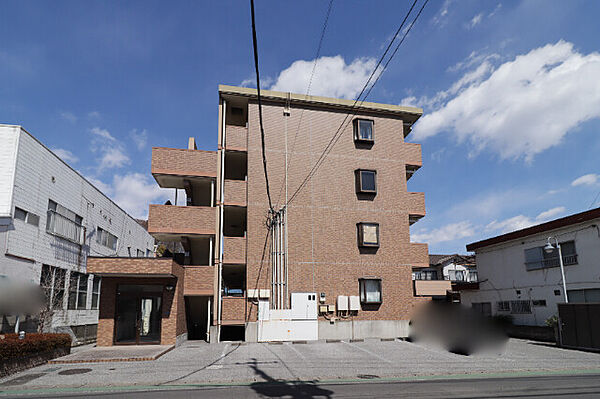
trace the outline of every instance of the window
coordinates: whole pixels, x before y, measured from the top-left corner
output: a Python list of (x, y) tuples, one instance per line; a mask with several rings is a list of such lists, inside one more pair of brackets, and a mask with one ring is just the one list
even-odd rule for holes
[(480, 303), (472, 303), (472, 308), (474, 311), (479, 313), (484, 316), (489, 317), (491, 316), (491, 302), (482, 302)]
[(76, 243), (81, 244), (83, 240), (83, 234), (82, 217), (73, 212), (52, 200), (49, 200), (48, 207), (47, 216), (46, 231), (51, 234)]
[(360, 295), (361, 303), (368, 304), (378, 304), (382, 303), (381, 279), (375, 278), (365, 278), (359, 280)]
[(373, 136), (373, 130), (374, 122), (373, 120), (359, 119), (354, 119), (354, 135), (355, 141), (359, 141), (372, 142), (374, 141)]
[(568, 299), (570, 303), (581, 303), (600, 302), (600, 291), (599, 287), (594, 289), (588, 289), (568, 290), (567, 293)]
[(530, 314), (532, 313), (531, 308), (531, 302), (527, 300), (516, 300), (514, 301), (510, 301), (511, 305), (511, 313), (514, 314)]
[(40, 285), (45, 295), (46, 301), (46, 305), (48, 309), (63, 309), (64, 305), (63, 303), (65, 286), (66, 270), (47, 265), (42, 265), (42, 269), (40, 281)]
[(376, 185), (376, 178), (377, 174), (375, 170), (362, 170), (360, 169), (355, 171), (356, 181), (356, 185), (357, 193), (363, 193), (374, 194), (377, 192)]
[(109, 248), (113, 250), (117, 250), (117, 244), (118, 238), (114, 235), (105, 230), (100, 227), (97, 227), (97, 231), (96, 240), (97, 243)]
[(510, 311), (510, 302), (508, 301), (498, 301), (497, 304), (497, 311), (500, 312), (506, 312)]
[(379, 223), (357, 223), (358, 233), (358, 242), (360, 247), (379, 247)]
[(436, 280), (438, 279), (436, 270), (421, 270), (421, 271), (413, 273), (413, 279), (416, 280)]
[[(536, 247), (525, 250), (525, 262), (527, 271), (546, 268), (559, 267), (560, 263), (558, 255), (558, 250), (554, 249), (551, 253), (546, 253), (543, 247)], [(562, 243), (560, 243), (563, 261), (563, 265), (572, 265), (577, 264), (577, 255), (574, 241), (569, 241)]]
[(92, 300), (91, 309), (98, 309), (99, 298), (100, 290), (100, 277), (98, 276), (94, 276), (93, 278), (92, 293)]
[(462, 270), (448, 270), (448, 279), (452, 281), (465, 281), (465, 272)]
[(560, 290), (554, 290), (554, 295), (556, 296), (560, 296), (561, 294)]
[(532, 306), (537, 307), (546, 307), (546, 300), (532, 300)]
[(87, 289), (88, 275), (76, 272), (71, 272), (70, 279), (69, 288), (68, 309), (86, 309), (87, 293)]
[(15, 207), (14, 218), (25, 222), (32, 225), (37, 226), (39, 225), (39, 216), (27, 211), (17, 207)]

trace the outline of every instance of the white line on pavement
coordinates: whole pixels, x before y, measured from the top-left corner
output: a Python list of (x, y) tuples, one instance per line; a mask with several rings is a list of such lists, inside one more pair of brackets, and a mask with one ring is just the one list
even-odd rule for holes
[(368, 350), (344, 341), (341, 341), (345, 344), (371, 355), (383, 361), (388, 363), (393, 364), (393, 362), (374, 353)]
[(289, 348), (290, 348), (301, 358), (305, 361), (307, 361), (307, 358), (299, 351), (295, 348), (294, 349), (294, 344), (288, 344)]

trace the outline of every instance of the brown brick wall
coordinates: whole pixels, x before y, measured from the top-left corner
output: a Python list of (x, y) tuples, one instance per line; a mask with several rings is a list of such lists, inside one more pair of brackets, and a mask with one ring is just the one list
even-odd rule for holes
[(223, 262), (229, 264), (246, 264), (246, 237), (225, 237), (224, 240)]
[(173, 268), (178, 265), (171, 258), (139, 258), (117, 257), (112, 258), (88, 257), (87, 264), (87, 269), (88, 273), (96, 274), (111, 273), (161, 274), (172, 274)]
[[(420, 148), (416, 145), (403, 142), (403, 121), (398, 117), (385, 117), (375, 114), (356, 115), (375, 120), (374, 143), (370, 148), (356, 145), (353, 139), (352, 123), (348, 124), (337, 143), (315, 175), (290, 205), (288, 214), (289, 268), (289, 292), (325, 292), (328, 304), (334, 303), (338, 295), (359, 295), (359, 277), (373, 276), (382, 278), (383, 302), (377, 309), (360, 311), (357, 319), (407, 319), (414, 305), (422, 300), (413, 296), (411, 268), (423, 262), (427, 254), (426, 245), (410, 244), (408, 214), (424, 212), (424, 194), (407, 193), (405, 165), (420, 162)], [(265, 216), (268, 208), (263, 174), (258, 123), (257, 105), (251, 101), (249, 108), (248, 181), (248, 255), (247, 288), (270, 288), (270, 259), (268, 249), (261, 266), (261, 260), (266, 233)], [(301, 109), (294, 107), (288, 120), (289, 173), (288, 180), (290, 195), (295, 191), (327, 144), (345, 116), (342, 112), (306, 108), (299, 127)], [(285, 129), (282, 105), (266, 103), (264, 109), (268, 170), (273, 202), (281, 204), (283, 200), (284, 167)], [(357, 222), (376, 222), (380, 224), (380, 248), (376, 250), (360, 250), (357, 245), (356, 226)], [(378, 194), (372, 198), (359, 198), (355, 191), (354, 170), (359, 169), (377, 169)], [(255, 320), (255, 309), (252, 309), (251, 320)], [(293, 149), (293, 141), (297, 131), (298, 133)]]
[(226, 125), (226, 142), (225, 144), (227, 149), (241, 151), (246, 151), (247, 147), (248, 128), (244, 127), (232, 125)]
[(240, 180), (225, 180), (224, 190), (225, 200), (225, 205), (247, 206), (247, 186), (246, 181)]
[(213, 295), (213, 286), (215, 271), (215, 266), (185, 266), (184, 295)]
[(154, 233), (187, 234), (215, 234), (215, 229), (216, 207), (190, 206), (158, 205), (149, 205), (148, 231), (152, 234)]
[(246, 306), (246, 298), (242, 297), (222, 297), (222, 324), (240, 324), (244, 323), (244, 319)]
[(422, 166), (422, 158), (421, 145), (416, 143), (404, 143), (403, 152), (406, 164), (416, 166)]
[(217, 157), (217, 153), (213, 151), (208, 151), (154, 147), (152, 150), (151, 170), (153, 174), (169, 174), (187, 176), (201, 176), (216, 177)]

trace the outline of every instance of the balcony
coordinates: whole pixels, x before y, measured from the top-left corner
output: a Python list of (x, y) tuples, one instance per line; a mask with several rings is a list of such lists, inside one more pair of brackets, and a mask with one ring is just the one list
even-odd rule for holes
[(247, 206), (247, 184), (245, 180), (225, 180), (224, 191), (224, 200), (225, 205), (240, 206)]
[(409, 248), (409, 254), (408, 258), (410, 263), (413, 267), (417, 267), (426, 268), (430, 266), (429, 262), (429, 258), (428, 245), (421, 243), (410, 243)]
[(214, 290), (215, 266), (185, 266), (184, 295), (193, 296), (212, 296)]
[(159, 186), (165, 188), (175, 188), (184, 189), (185, 185), (184, 181), (196, 178), (216, 178), (217, 160), (217, 152), (209, 151), (155, 147), (152, 150), (152, 156), (151, 171)]
[[(560, 267), (560, 262), (558, 256), (553, 256), (555, 257), (550, 257), (536, 261), (526, 262), (527, 270), (533, 270), (547, 268)], [(574, 265), (578, 264), (578, 254), (570, 254), (568, 255), (563, 255), (563, 265), (566, 266)]]
[(116, 257), (88, 257), (87, 262), (87, 272), (104, 277), (133, 277), (156, 278), (183, 278), (183, 273), (182, 266), (175, 262), (173, 258), (132, 258), (126, 257), (122, 258)]
[(248, 131), (247, 127), (243, 126), (230, 125), (226, 125), (226, 133), (225, 137), (226, 141), (225, 146), (227, 150), (238, 151), (247, 151), (247, 141)]
[(421, 145), (414, 143), (403, 143), (403, 150), (404, 160), (407, 165), (412, 165), (418, 167), (422, 167), (422, 158)]
[(229, 264), (246, 264), (246, 237), (224, 237), (223, 246), (223, 262)]
[(415, 296), (445, 296), (447, 292), (452, 290), (451, 283), (449, 280), (414, 280), (413, 283)]
[(214, 235), (216, 228), (216, 208), (212, 207), (192, 206), (154, 205), (150, 205), (149, 209), (148, 228), (148, 232), (153, 235), (156, 239), (163, 241), (179, 241), (182, 236), (199, 236)]
[(408, 192), (408, 197), (407, 204), (409, 216), (409, 225), (413, 224), (420, 219), (425, 216), (426, 212), (425, 207), (425, 194), (422, 192)]
[(233, 297), (224, 296), (222, 299), (222, 325), (234, 325), (241, 324), (245, 323), (246, 301), (246, 297)]

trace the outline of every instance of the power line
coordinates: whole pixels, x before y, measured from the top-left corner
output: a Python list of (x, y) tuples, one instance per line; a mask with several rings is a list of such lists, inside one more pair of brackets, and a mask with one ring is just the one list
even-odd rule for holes
[[(358, 96), (351, 107), (354, 111), (351, 116), (348, 112), (342, 122), (316, 162), (300, 185), (288, 200), (288, 204), (293, 201), (300, 191), (307, 183), (317, 170), (322, 164), (325, 158), (339, 139), (346, 126), (350, 123), (351, 119), (358, 112), (358, 108), (354, 108), (359, 101), (361, 106), (386, 69), (390, 62), (397, 52), (399, 48), (423, 11), (429, 0), (425, 1), (418, 13), (405, 32), (402, 38), (385, 64), (379, 75), (362, 100), (360, 99), (383, 60), (395, 40), (402, 29), (418, 0), (415, 0), (403, 20), (396, 32), (377, 64)], [(349, 115), (350, 120), (346, 123)]]
[[(311, 86), (320, 54), (325, 33), (328, 25), (328, 21), (330, 16), (333, 3), (333, 0), (330, 0), (323, 25), (314, 61), (313, 66), (309, 80), (308, 86), (305, 95), (305, 101), (310, 93)], [(300, 128), (303, 116), (305, 109), (303, 108), (300, 114), (298, 125), (295, 133), (291, 148), (290, 155), (286, 169), (286, 175), (289, 170), (289, 166), (292, 159), (297, 138)], [(279, 191), (277, 202), (279, 202), (283, 188), (285, 185), (285, 181), (283, 181)]]
[(256, 75), (257, 92), (259, 116), (259, 120), (261, 135), (262, 154), (264, 173), (266, 185), (266, 190), (269, 204), (269, 208), (272, 212), (273, 208), (270, 193), (269, 183), (267, 169), (267, 164), (265, 152), (265, 136), (263, 124), (262, 107), (260, 89), (260, 85), (259, 68), (258, 57), (257, 42), (255, 20), (254, 0), (250, 0), (251, 6), (252, 32), (253, 40), (254, 60)]

